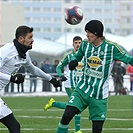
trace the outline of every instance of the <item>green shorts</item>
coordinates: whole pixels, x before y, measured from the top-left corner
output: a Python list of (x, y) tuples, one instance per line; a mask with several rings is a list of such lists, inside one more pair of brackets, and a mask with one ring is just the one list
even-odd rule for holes
[(107, 98), (105, 99), (98, 99), (91, 97), (90, 97), (80, 90), (81, 91), (74, 90), (70, 98), (69, 99), (68, 104), (66, 105), (73, 106), (77, 107), (80, 111), (80, 112), (84, 111), (88, 106), (89, 114), (89, 119), (92, 120), (104, 120), (106, 119), (107, 105)]

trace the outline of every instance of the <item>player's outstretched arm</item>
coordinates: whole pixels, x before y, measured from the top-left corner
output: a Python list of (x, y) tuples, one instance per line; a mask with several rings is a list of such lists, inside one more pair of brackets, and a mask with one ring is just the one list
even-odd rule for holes
[(54, 87), (60, 87), (61, 85), (61, 80), (60, 80), (56, 78), (51, 76), (50, 74), (46, 73), (39, 68), (35, 66), (32, 64), (31, 64), (27, 66), (26, 67), (31, 74), (32, 72), (32, 74), (45, 79), (47, 80), (52, 84), (53, 84)]

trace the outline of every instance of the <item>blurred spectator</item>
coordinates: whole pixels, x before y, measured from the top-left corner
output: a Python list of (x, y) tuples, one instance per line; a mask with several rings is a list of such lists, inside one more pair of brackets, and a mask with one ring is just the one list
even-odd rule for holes
[(56, 73), (56, 68), (59, 63), (59, 60), (56, 59), (54, 62), (53, 69), (54, 73)]
[[(20, 85), (21, 87), (21, 92), (24, 92), (24, 83), (19, 83), (21, 84), (17, 84), (18, 93), (19, 91), (20, 93)], [(21, 73), (21, 74), (25, 75), (25, 67), (23, 66), (21, 66), (17, 73)]]
[(43, 66), (44, 62), (42, 60), (40, 63), (40, 68)]
[(112, 71), (112, 75), (114, 84), (115, 94), (116, 95), (119, 93), (121, 96), (121, 89), (125, 88), (123, 86), (123, 77), (126, 73), (126, 69), (122, 66), (121, 67), (121, 62), (120, 61), (116, 61), (113, 67)]
[(11, 86), (11, 91), (9, 91), (13, 93), (14, 91), (14, 83), (12, 82), (8, 84), (12, 85)]
[[(47, 73), (54, 73), (53, 67), (50, 63), (50, 62), (49, 58), (45, 58), (47, 59), (45, 60), (43, 66), (42, 64), (41, 70)], [(48, 81), (44, 80), (43, 81), (42, 91), (51, 91), (52, 86), (51, 85)]]
[(14, 83), (12, 82), (8, 84), (7, 84), (5, 88), (5, 92), (8, 93), (9, 91), (9, 87), (11, 89), (10, 92), (13, 93), (14, 91)]
[(128, 75), (129, 73), (130, 76), (130, 91), (133, 91), (133, 66), (129, 65), (128, 66), (126, 70)]
[[(34, 88), (33, 92), (36, 92), (37, 82), (37, 76), (30, 74), (30, 92), (32, 92), (32, 87), (34, 84)], [(33, 60), (35, 61), (32, 61), (33, 65), (36, 66), (37, 66), (37, 61)]]
[(11, 83), (8, 83), (5, 88), (5, 93), (8, 93), (9, 91), (9, 84)]

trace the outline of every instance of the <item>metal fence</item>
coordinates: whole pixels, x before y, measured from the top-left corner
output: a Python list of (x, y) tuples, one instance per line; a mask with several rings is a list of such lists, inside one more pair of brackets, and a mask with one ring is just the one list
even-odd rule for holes
[[(43, 86), (43, 81), (44, 79), (37, 77), (38, 78), (34, 77), (36, 78), (30, 78), (30, 74), (25, 74), (25, 82), (23, 84), (24, 92), (20, 91), (22, 90), (21, 83), (20, 85), (19, 92), (18, 91), (18, 85), (14, 83), (13, 86), (10, 82), (8, 89), (8, 92), (5, 93), (33, 93), (35, 92), (32, 91), (33, 92), (30, 92), (30, 81), (31, 79), (35, 79), (37, 80), (37, 84), (36, 91), (34, 91), (40, 93), (38, 92), (40, 92), (41, 94)], [(125, 75), (124, 78), (124, 87), (127, 87), (128, 91), (130, 90), (130, 77), (129, 75)], [(114, 88), (113, 81), (112, 77), (110, 75), (109, 84), (109, 90), (110, 92), (114, 92)], [(65, 92), (64, 84), (62, 81), (62, 85), (61, 89), (59, 86), (57, 89), (58, 91), (62, 90), (61, 91)], [(48, 90), (51, 92), (57, 92), (55, 86), (54, 88), (52, 84), (51, 83), (51, 88)], [(57, 74), (50, 74), (55, 76), (58, 77)], [(33, 89), (34, 85), (33, 84), (32, 89), (33, 90), (34, 88)], [(12, 90), (13, 88), (13, 92)], [(5, 91), (4, 89), (3, 91)]]

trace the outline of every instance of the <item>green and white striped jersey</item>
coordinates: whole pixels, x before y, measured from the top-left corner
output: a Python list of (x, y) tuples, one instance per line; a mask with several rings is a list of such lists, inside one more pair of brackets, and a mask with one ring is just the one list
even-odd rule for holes
[(88, 41), (84, 40), (80, 46), (76, 54), (75, 54), (73, 59), (77, 59), (79, 62), (84, 56), (84, 64), (83, 73), (82, 77), (78, 83), (78, 84), (76, 88), (80, 93), (80, 90), (84, 91), (84, 93), (91, 97), (95, 97), (97, 99), (103, 99), (108, 97), (109, 83), (109, 78), (114, 62), (114, 61), (119, 60), (127, 64), (130, 63), (133, 58), (124, 51), (122, 49), (119, 45), (104, 38), (103, 43), (97, 47), (92, 44), (89, 44)]
[(65, 67), (64, 75), (65, 73), (65, 76), (67, 79), (64, 84), (66, 86), (64, 87), (71, 88), (75, 88), (77, 84), (77, 83), (81, 77), (83, 73), (82, 71), (83, 65), (83, 63), (81, 62), (77, 63), (79, 64), (76, 68), (75, 70), (71, 71), (69, 70), (68, 65), (73, 58), (75, 53), (74, 51), (71, 51), (67, 53), (63, 58), (58, 65), (56, 69), (58, 75), (61, 76), (63, 75), (62, 71)]

